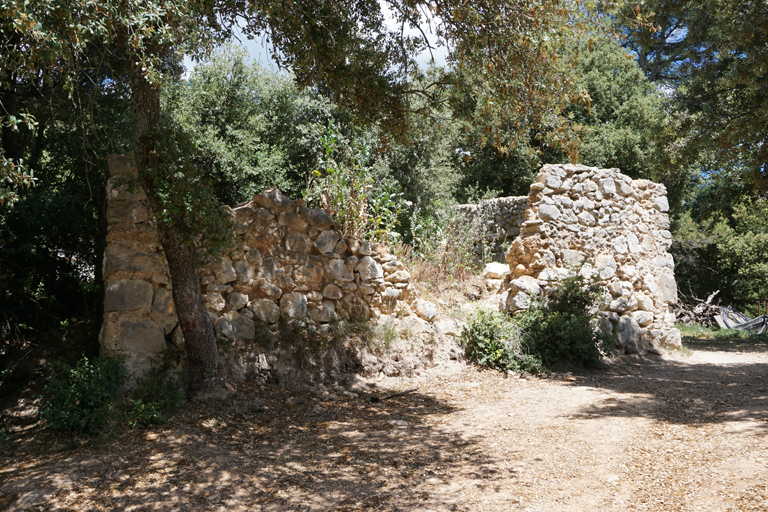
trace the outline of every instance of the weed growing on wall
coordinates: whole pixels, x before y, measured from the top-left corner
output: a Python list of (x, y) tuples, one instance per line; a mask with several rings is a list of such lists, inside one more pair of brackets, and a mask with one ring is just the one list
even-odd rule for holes
[(607, 337), (593, 326), (593, 320), (604, 299), (602, 287), (594, 280), (587, 281), (580, 274), (565, 279), (556, 285), (548, 287), (544, 297), (532, 299), (530, 308), (516, 317), (516, 323), (521, 331), (524, 343), (530, 352), (539, 356), (545, 365), (564, 363), (576, 364), (586, 367), (595, 367), (599, 365), (602, 351), (608, 342)]
[(539, 357), (525, 352), (521, 342), (521, 335), (520, 331), (507, 316), (499, 312), (480, 310), (471, 325), (463, 331), (461, 338), (462, 343), (470, 360), (481, 366), (503, 371), (528, 371), (532, 373), (542, 372), (544, 368)]
[(310, 205), (318, 206), (330, 213), (341, 226), (344, 237), (354, 236), (359, 239), (383, 242), (393, 246), (399, 235), (395, 230), (401, 211), (403, 202), (402, 198), (403, 194), (398, 183), (392, 180), (381, 183), (377, 183), (370, 165), (371, 161), (370, 149), (364, 140), (355, 147), (346, 147), (331, 125), (322, 140), (324, 152), (321, 161), (321, 169), (313, 171), (303, 199)]

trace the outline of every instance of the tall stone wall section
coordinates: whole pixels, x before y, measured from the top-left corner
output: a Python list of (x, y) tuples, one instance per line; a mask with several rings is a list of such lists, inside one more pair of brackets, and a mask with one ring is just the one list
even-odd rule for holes
[(681, 347), (680, 332), (673, 327), (675, 319), (671, 306), (677, 299), (673, 257), (667, 252), (673, 239), (669, 231), (668, 206), (665, 186), (646, 180), (633, 180), (616, 169), (600, 169), (577, 165), (545, 165), (539, 172), (528, 197), (525, 218), (519, 235), (513, 242), (506, 255), (511, 274), (502, 298), (501, 309), (512, 313), (526, 308), (531, 296), (541, 293), (542, 289), (574, 273), (598, 280), (604, 287), (608, 296), (606, 310), (600, 313), (601, 328), (615, 338), (618, 347), (629, 353), (656, 351), (660, 346)]
[(525, 220), (525, 212), (528, 202), (528, 196), (521, 196), (517, 197), (504, 197), (484, 200), (477, 204), (458, 205), (455, 210), (467, 216), (469, 220), (478, 226), (478, 237), (474, 242), (474, 252), (478, 258), (502, 261), (508, 245), (519, 235), (521, 226)]
[[(252, 341), (261, 327), (276, 331), (278, 323), (299, 322), (304, 328), (324, 330), (333, 320), (376, 317), (382, 313), (397, 312), (402, 316), (411, 315), (411, 307), (422, 316), (434, 316), (427, 305), (411, 293), (410, 275), (384, 245), (341, 236), (336, 223), (325, 211), (303, 207), (302, 202), (289, 200), (275, 187), (258, 195), (252, 201), (229, 209), (238, 237), (237, 247), (218, 261), (201, 267), (201, 287), (218, 336), (236, 343)], [(105, 291), (105, 312), (100, 341), (107, 353), (125, 357), (129, 370), (140, 372), (148, 367), (150, 359), (164, 350), (169, 342), (181, 346), (183, 341), (173, 303), (170, 277), (154, 221), (142, 191), (132, 191), (131, 183), (137, 176), (131, 156), (111, 156), (109, 162), (111, 176), (107, 185), (108, 236), (104, 259)]]

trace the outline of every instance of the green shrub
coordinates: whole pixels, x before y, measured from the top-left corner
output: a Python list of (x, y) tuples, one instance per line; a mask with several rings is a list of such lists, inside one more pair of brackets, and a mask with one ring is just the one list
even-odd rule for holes
[(55, 431), (80, 431), (93, 433), (103, 428), (114, 413), (117, 406), (118, 389), (125, 383), (128, 376), (120, 359), (101, 356), (94, 359), (82, 358), (74, 367), (61, 362), (51, 366), (52, 374), (50, 382), (44, 389), (40, 415)]
[(523, 335), (524, 343), (530, 353), (538, 355), (546, 366), (563, 363), (571, 363), (588, 367), (599, 366), (602, 350), (608, 341), (607, 337), (594, 327), (593, 319), (604, 300), (603, 289), (596, 281), (587, 281), (581, 276), (571, 276), (555, 286), (549, 287), (544, 297), (533, 299), (530, 308), (515, 319)]
[(93, 359), (83, 358), (74, 366), (61, 363), (51, 366), (52, 372), (50, 382), (44, 389), (39, 413), (52, 429), (58, 431), (83, 432), (91, 434), (128, 427), (132, 429), (143, 428), (166, 422), (169, 416), (177, 411), (183, 400), (183, 395), (178, 384), (171, 378), (169, 364), (165, 361), (156, 365), (138, 381), (130, 392), (121, 395), (120, 389), (127, 381), (129, 376), (123, 365), (122, 359), (100, 356)]
[(169, 362), (164, 359), (159, 363), (154, 365), (143, 377), (139, 379), (127, 398), (127, 414), (128, 426), (132, 429), (147, 428), (153, 425), (166, 423), (169, 417), (177, 412), (183, 403), (184, 397), (183, 391), (180, 385), (172, 376)]
[(461, 340), (469, 359), (479, 365), (501, 371), (528, 371), (534, 373), (538, 373), (544, 370), (540, 359), (533, 355), (525, 354), (521, 346), (519, 332), (507, 316), (497, 312), (480, 310), (471, 325), (462, 332)]

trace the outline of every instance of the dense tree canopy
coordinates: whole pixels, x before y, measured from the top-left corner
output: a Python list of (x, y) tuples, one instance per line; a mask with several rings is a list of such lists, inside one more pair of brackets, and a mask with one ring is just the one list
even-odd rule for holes
[[(241, 20), (247, 35), (265, 35), (274, 45), (276, 61), (291, 68), (299, 84), (321, 86), (356, 123), (377, 121), (383, 130), (398, 137), (405, 132), (415, 96), (438, 103), (441, 89), (451, 84), (451, 80), (432, 81), (415, 90), (408, 84), (416, 53), (425, 46), (425, 39), (386, 29), (380, 3), (374, 0), (299, 0), (292, 2), (249, 2), (205, 0), (137, 1), (47, 0), (36, 2), (2, 0), (4, 55), (0, 73), (30, 84), (52, 74), (59, 76), (64, 90), (77, 91), (82, 70), (111, 69), (109, 81), (130, 85), (132, 104), (132, 142), (136, 152), (141, 183), (160, 222), (157, 226), (171, 273), (175, 303), (188, 349), (192, 390), (219, 383), (217, 351), (211, 323), (204, 306), (198, 280), (196, 247), (191, 243), (201, 229), (212, 235), (226, 228), (219, 208), (206, 188), (212, 182), (201, 174), (200, 164), (210, 159), (212, 148), (196, 147), (183, 123), (161, 124), (160, 98), (166, 69), (183, 53), (204, 55)], [(475, 92), (476, 112), (488, 127), (488, 140), (499, 146), (516, 141), (515, 132), (498, 130), (501, 123), (523, 125), (535, 130), (544, 123), (556, 127), (565, 107), (576, 95), (556, 55), (569, 26), (569, 11), (557, 1), (514, 1), (485, 0), (481, 3), (386, 1), (398, 22), (416, 28), (435, 15), (437, 37), (450, 48), (449, 61)], [(16, 118), (27, 113), (9, 79), (3, 81), (4, 124), (13, 124)], [(23, 178), (12, 169), (22, 160), (15, 153), (4, 159), (4, 175), (17, 182)], [(565, 146), (573, 143), (562, 128), (548, 131), (554, 143)], [(83, 57), (94, 48), (102, 60), (90, 62)], [(3, 148), (19, 148), (4, 137)]]

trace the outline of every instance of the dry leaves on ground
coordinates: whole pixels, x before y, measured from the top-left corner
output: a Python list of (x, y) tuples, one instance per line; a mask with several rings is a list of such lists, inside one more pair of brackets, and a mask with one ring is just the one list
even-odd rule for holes
[(277, 511), (300, 510), (355, 511), (510, 511), (755, 511), (768, 509), (768, 391), (768, 355), (736, 347), (703, 347), (688, 358), (681, 355), (655, 360), (617, 360), (606, 371), (563, 379), (521, 379), (466, 367), (451, 371), (431, 371), (413, 379), (384, 379), (382, 387), (395, 391), (417, 386), (419, 391), (374, 404), (366, 396), (329, 402), (278, 388), (239, 384), (236, 395), (226, 401), (193, 403), (166, 425), (150, 431), (135, 432), (97, 444), (51, 436), (34, 427), (17, 436), (16, 445), (0, 457), (0, 510), (102, 510)]

